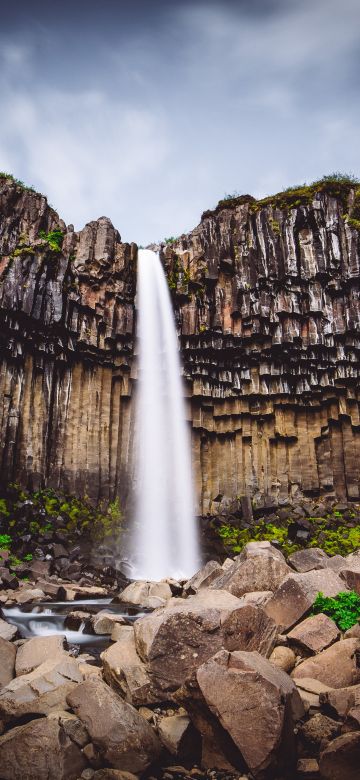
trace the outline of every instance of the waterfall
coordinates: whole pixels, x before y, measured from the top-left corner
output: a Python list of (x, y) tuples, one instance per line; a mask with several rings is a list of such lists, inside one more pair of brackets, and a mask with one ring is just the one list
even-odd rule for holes
[(165, 275), (158, 254), (149, 250), (138, 250), (138, 325), (139, 381), (137, 400), (137, 465), (138, 471), (135, 528), (133, 539), (134, 576), (139, 579), (158, 580), (168, 577), (182, 578), (191, 576), (199, 568), (200, 562), (194, 512), (190, 440), (186, 425), (178, 341), (174, 321), (171, 300)]

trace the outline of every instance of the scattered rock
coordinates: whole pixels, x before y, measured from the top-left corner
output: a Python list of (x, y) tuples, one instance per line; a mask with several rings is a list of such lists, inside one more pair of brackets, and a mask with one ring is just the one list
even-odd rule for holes
[(326, 685), (315, 679), (311, 678), (300, 678), (294, 680), (305, 708), (306, 712), (318, 710), (320, 707), (320, 698), (322, 693), (326, 693), (330, 690), (332, 690), (331, 686)]
[(96, 772), (91, 776), (96, 780), (138, 780), (138, 776), (135, 775), (130, 772), (107, 768), (94, 771)]
[(306, 651), (313, 653), (318, 653), (325, 649), (339, 639), (340, 635), (340, 631), (333, 620), (321, 613), (316, 615), (308, 617), (294, 628), (287, 634), (287, 638), (290, 644), (295, 645)]
[(125, 702), (104, 683), (98, 679), (90, 679), (81, 683), (68, 695), (67, 700), (69, 705), (84, 724), (94, 744), (98, 749), (103, 758), (115, 768), (138, 772), (144, 771), (160, 753), (160, 744), (157, 737), (151, 727), (131, 705)]
[(314, 758), (303, 758), (298, 760), (297, 767), (297, 776), (298, 780), (319, 780), (319, 766), (318, 761)]
[(24, 589), (20, 591), (20, 592), (16, 594), (16, 602), (19, 604), (25, 604), (34, 602), (39, 601), (46, 600), (45, 594), (42, 590), (38, 588), (32, 589)]
[(0, 737), (0, 756), (1, 776), (2, 780), (76, 780), (80, 775), (86, 764), (80, 748), (68, 735), (56, 718), (40, 718), (12, 729)]
[(112, 645), (100, 655), (103, 663), (104, 677), (111, 686), (120, 691), (126, 701), (136, 706), (152, 703), (158, 701), (157, 696), (153, 693), (150, 679), (148, 675), (144, 664), (137, 654), (136, 650), (133, 627), (127, 626), (121, 626), (121, 632), (118, 632), (119, 639), (116, 643)]
[(0, 618), (0, 638), (9, 641), (13, 640), (17, 634), (17, 627)]
[(83, 610), (72, 610), (66, 615), (64, 624), (66, 628), (72, 631), (78, 631), (82, 625), (86, 631), (90, 631), (91, 625), (91, 615), (87, 612)]
[(308, 750), (317, 752), (326, 747), (327, 743), (339, 735), (342, 724), (321, 713), (317, 713), (305, 723), (300, 726), (299, 733), (305, 743)]
[(360, 754), (360, 732), (341, 735), (328, 745), (320, 757), (319, 765), (321, 777), (325, 780), (359, 780)]
[(52, 711), (60, 709), (67, 709), (66, 696), (82, 679), (78, 666), (75, 660), (64, 654), (64, 658), (57, 658), (46, 661), (29, 674), (15, 678), (4, 688), (0, 692), (0, 718), (7, 721), (29, 715), (48, 714)]
[(360, 703), (360, 684), (348, 687), (330, 690), (320, 694), (320, 703), (325, 710), (336, 717), (345, 718), (349, 711), (352, 708)]
[(289, 556), (288, 563), (299, 573), (304, 573), (313, 570), (322, 569), (326, 567), (329, 557), (324, 551), (319, 548), (310, 548), (297, 551)]
[(151, 609), (165, 605), (172, 596), (171, 590), (169, 584), (165, 582), (135, 581), (126, 587), (119, 595), (116, 599), (120, 602), (142, 607), (146, 609)]
[(185, 745), (187, 735), (191, 734), (191, 723), (190, 718), (186, 715), (175, 714), (161, 719), (158, 725), (158, 732), (161, 742), (170, 753), (175, 756), (178, 756), (187, 751)]
[(15, 668), (17, 676), (25, 675), (29, 674), (42, 664), (50, 659), (53, 660), (58, 657), (64, 657), (64, 647), (65, 635), (51, 635), (47, 636), (40, 636), (31, 638), (19, 647), (17, 654)]
[(268, 542), (249, 542), (231, 566), (212, 583), (211, 587), (220, 590), (225, 590), (238, 597), (250, 592), (270, 590), (275, 591), (291, 570), (285, 561), (283, 555)]
[[(194, 594), (202, 587), (207, 587), (218, 577), (223, 573), (224, 569), (218, 562), (210, 560), (206, 563), (192, 578), (188, 580), (184, 586), (184, 592), (190, 594)], [(229, 559), (232, 566), (233, 561)]]
[(357, 652), (360, 646), (358, 640), (354, 639), (347, 639), (335, 643), (330, 647), (315, 656), (302, 661), (291, 674), (294, 679), (305, 678), (314, 678), (334, 688), (341, 688), (360, 683), (360, 667), (357, 662)]
[(303, 716), (304, 712), (300, 697), (293, 682), (282, 670), (278, 669), (256, 652), (229, 652), (222, 650), (197, 669), (197, 681), (206, 702), (241, 753), (250, 769), (256, 776), (275, 763), (284, 764), (289, 771), (295, 757), (293, 727), (296, 721)]
[(16, 653), (16, 647), (10, 642), (0, 637), (0, 688), (7, 685), (14, 677)]
[(344, 583), (339, 576), (330, 570), (325, 570), (313, 571), (301, 574), (291, 574), (287, 576), (273, 596), (264, 606), (265, 611), (274, 619), (277, 624), (285, 629), (292, 627), (295, 623), (301, 619), (311, 607), (314, 602), (318, 592), (320, 591), (326, 596), (335, 596), (340, 592), (344, 592)]
[(72, 601), (80, 599), (98, 599), (107, 597), (108, 593), (104, 587), (88, 585), (77, 585), (75, 582), (70, 585), (62, 585), (59, 587), (57, 595), (60, 600)]
[(269, 658), (270, 662), (285, 672), (290, 673), (294, 667), (296, 661), (296, 657), (293, 651), (289, 647), (283, 646), (276, 646), (272, 652)]
[(91, 618), (91, 623), (93, 630), (96, 635), (102, 635), (111, 634), (113, 629), (116, 624), (125, 625), (126, 622), (123, 616), (113, 613), (108, 612), (105, 610), (99, 612)]

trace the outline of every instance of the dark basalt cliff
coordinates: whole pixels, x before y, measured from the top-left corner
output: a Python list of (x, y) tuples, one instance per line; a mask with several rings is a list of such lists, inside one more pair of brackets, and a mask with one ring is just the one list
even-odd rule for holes
[[(360, 224), (357, 220), (359, 194), (351, 183), (313, 187), (257, 202), (249, 196), (221, 202), (215, 210), (204, 213), (199, 227), (160, 249), (166, 269), (181, 340), (192, 434), (194, 468), (200, 512), (214, 512), (238, 495), (251, 494), (256, 501), (327, 492), (358, 500), (360, 451), (359, 388), (360, 308), (359, 298)], [(34, 485), (44, 484), (98, 499), (119, 495), (125, 504), (132, 479), (131, 453), (134, 422), (132, 397), (136, 380), (134, 343), (137, 246), (124, 244), (109, 220), (103, 217), (78, 232), (64, 225), (42, 196), (0, 177), (1, 435), (2, 478)], [(61, 247), (51, 242), (51, 232), (58, 229), (64, 234)]]

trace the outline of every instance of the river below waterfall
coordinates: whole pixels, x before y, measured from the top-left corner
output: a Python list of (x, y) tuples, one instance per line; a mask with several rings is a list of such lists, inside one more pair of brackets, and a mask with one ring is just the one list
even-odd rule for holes
[(20, 637), (25, 639), (37, 636), (62, 635), (66, 637), (66, 641), (71, 648), (89, 651), (96, 656), (110, 644), (110, 635), (98, 635), (89, 631), (88, 621), (84, 619), (77, 630), (70, 628), (66, 625), (70, 613), (79, 611), (88, 613), (89, 617), (102, 611), (122, 616), (129, 625), (145, 614), (144, 610), (137, 609), (123, 604), (117, 604), (108, 599), (47, 602), (41, 602), (18, 606), (3, 607), (2, 612), (4, 619), (17, 627)]

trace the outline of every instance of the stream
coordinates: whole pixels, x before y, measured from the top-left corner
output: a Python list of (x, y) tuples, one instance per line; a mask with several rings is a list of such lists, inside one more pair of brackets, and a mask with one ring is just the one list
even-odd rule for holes
[(21, 638), (29, 638), (37, 636), (58, 635), (64, 635), (70, 648), (74, 649), (78, 648), (92, 653), (97, 656), (110, 644), (110, 635), (96, 635), (86, 630), (86, 620), (81, 623), (78, 630), (71, 630), (64, 625), (69, 612), (80, 611), (88, 612), (90, 616), (104, 610), (107, 612), (123, 616), (127, 624), (131, 624), (146, 613), (142, 610), (120, 604), (111, 603), (110, 597), (109, 599), (44, 602), (39, 602), (35, 604), (7, 607), (3, 607), (1, 611), (4, 619), (17, 627), (19, 634)]

